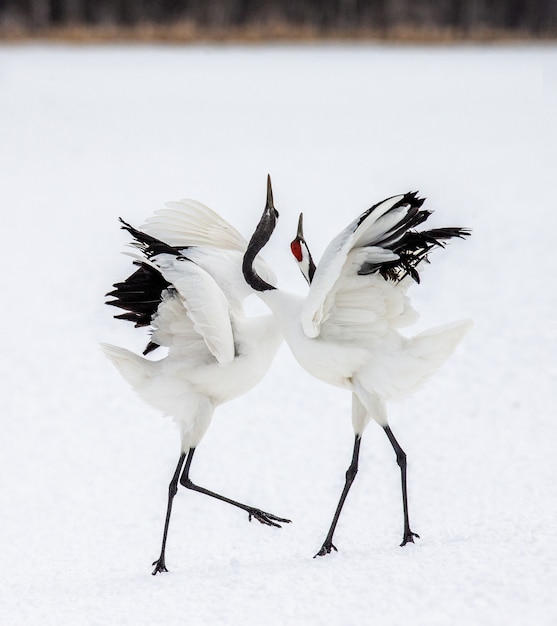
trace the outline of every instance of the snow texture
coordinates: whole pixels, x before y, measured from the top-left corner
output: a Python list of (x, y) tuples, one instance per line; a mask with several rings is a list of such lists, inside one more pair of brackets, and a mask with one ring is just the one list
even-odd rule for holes
[[(239, 47), (86, 47), (6, 45), (0, 47), (0, 198), (2, 210), (2, 434), (0, 438), (0, 621), (15, 626), (270, 624), (349, 625), (548, 625), (557, 623), (556, 460), (557, 327), (555, 174), (556, 170), (557, 50), (556, 46), (404, 47), (355, 45)], [(147, 334), (113, 318), (102, 295), (130, 272), (130, 259), (120, 254), (129, 239), (119, 228), (118, 215), (137, 226), (168, 201), (189, 197), (209, 205), (249, 238), (264, 206), (267, 173), (271, 174), (280, 223), (264, 254), (284, 288), (304, 294), (306, 286), (288, 249), (303, 209), (306, 237), (317, 259), (333, 236), (370, 205), (386, 197), (418, 189), (435, 213), (427, 225), (471, 227), (474, 235), (433, 253), (420, 284), (408, 292), (421, 317), (411, 332), (470, 316), (476, 325), (441, 371), (413, 398), (389, 407), (391, 428), (408, 454), (411, 525), (422, 539), (401, 549), (402, 517), (398, 469), (387, 437), (372, 423), (363, 438), (359, 471), (335, 535), (339, 552), (313, 560), (326, 534), (351, 456), (350, 394), (315, 381), (298, 367), (285, 345), (264, 381), (249, 394), (220, 408), (193, 461), (192, 480), (203, 486), (294, 520), (282, 529), (264, 527), (230, 506), (181, 488), (175, 501), (167, 551), (168, 574), (151, 577), (151, 563), (159, 553), (168, 484), (179, 456), (179, 437), (172, 422), (142, 403), (99, 350), (100, 340), (142, 351)]]

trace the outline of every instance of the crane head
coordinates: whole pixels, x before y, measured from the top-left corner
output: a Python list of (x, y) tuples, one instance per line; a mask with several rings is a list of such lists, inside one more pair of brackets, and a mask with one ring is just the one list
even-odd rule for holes
[(311, 253), (303, 235), (303, 213), (300, 213), (297, 232), (295, 239), (290, 244), (291, 251), (297, 262), (301, 272), (310, 286), (316, 269)]

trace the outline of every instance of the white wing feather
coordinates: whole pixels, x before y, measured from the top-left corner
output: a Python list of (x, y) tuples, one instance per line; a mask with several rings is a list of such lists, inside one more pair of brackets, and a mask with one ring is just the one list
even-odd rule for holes
[[(216, 282), (209, 274), (197, 265), (189, 260), (171, 255), (162, 254), (152, 258), (151, 262), (155, 264), (165, 279), (172, 284), (177, 291), (186, 314), (193, 326), (193, 330), (201, 336), (207, 348), (220, 364), (233, 362), (235, 354), (234, 338), (228, 301)], [(191, 334), (187, 325), (180, 321), (180, 315), (175, 314), (172, 327), (167, 320), (165, 327), (174, 334), (179, 334), (186, 343), (191, 342)], [(164, 310), (160, 312), (172, 315), (172, 311)], [(164, 319), (160, 319), (158, 325), (160, 326)]]
[[(339, 287), (355, 274), (364, 262), (396, 260), (398, 256), (392, 252), (372, 245), (377, 238), (398, 223), (409, 208), (404, 206), (391, 211), (388, 215), (384, 214), (405, 196), (397, 195), (384, 201), (374, 209), (368, 218), (362, 220), (362, 215), (353, 221), (330, 242), (325, 251), (314, 276), (309, 293), (302, 311), (302, 324), (305, 334), (312, 339), (320, 334), (322, 323), (328, 318)], [(365, 280), (357, 283), (363, 285)]]
[(354, 233), (351, 229), (352, 224), (330, 241), (317, 268), (301, 313), (301, 321), (304, 332), (308, 337), (313, 338), (319, 335), (322, 322), (326, 314), (324, 307), (327, 298), (341, 274), (348, 253), (352, 245)]
[(335, 288), (328, 295), (323, 306), (323, 320), (320, 327), (320, 336), (325, 340), (349, 340), (360, 345), (367, 345), (383, 335), (391, 329), (406, 326), (415, 322), (418, 316), (405, 292), (412, 280), (396, 284), (386, 280), (378, 274), (358, 275), (352, 266), (350, 256)]
[(151, 218), (147, 219), (141, 230), (173, 246), (180, 247), (199, 246), (211, 248), (244, 252), (247, 246), (247, 242), (236, 229), (219, 215), (208, 207), (194, 200), (185, 199), (178, 202), (170, 202), (166, 204), (164, 209), (157, 210)]

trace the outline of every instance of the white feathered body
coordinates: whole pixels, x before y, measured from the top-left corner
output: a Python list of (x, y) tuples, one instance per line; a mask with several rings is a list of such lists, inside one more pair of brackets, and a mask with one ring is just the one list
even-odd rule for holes
[[(350, 390), (360, 396), (376, 396), (377, 398), (363, 403), (369, 407), (366, 422), (357, 429), (361, 432), (371, 416), (382, 425), (387, 425), (386, 413), (382, 405), (384, 401), (401, 400), (413, 392), (435, 372), (451, 354), (471, 325), (469, 320), (460, 321), (434, 328), (409, 338), (397, 332), (405, 312), (394, 318), (391, 324), (386, 325), (384, 320), (371, 332), (366, 335), (362, 333), (356, 338), (340, 329), (311, 338), (305, 334), (301, 321), (304, 299), (293, 295), (286, 301), (275, 297), (275, 292), (269, 291), (260, 295), (274, 313), (294, 356), (300, 365), (315, 377), (329, 384)], [(394, 290), (396, 286), (379, 279), (386, 286)]]
[(123, 376), (145, 402), (165, 415), (173, 417), (180, 429), (183, 450), (197, 446), (209, 425), (215, 408), (246, 393), (260, 382), (268, 370), (282, 340), (272, 316), (237, 319), (238, 337), (242, 338), (238, 343), (238, 354), (230, 363), (219, 364), (204, 345), (189, 344), (190, 352), (188, 356), (185, 344), (177, 350), (171, 348), (167, 356), (157, 361), (150, 360), (125, 349), (104, 344), (103, 348)]
[[(143, 231), (176, 247), (184, 248), (183, 256), (174, 254), (158, 254), (140, 260), (160, 273), (169, 284), (169, 288), (164, 290), (151, 322), (153, 343), (167, 348), (167, 355), (158, 360), (147, 359), (123, 348), (104, 344), (102, 348), (128, 382), (146, 403), (175, 419), (181, 431), (183, 451), (197, 446), (206, 431), (216, 407), (246, 393), (260, 382), (269, 368), (282, 340), (281, 332), (272, 316), (246, 317), (242, 308), (243, 299), (251, 293), (242, 276), (241, 263), (246, 244), (239, 234), (219, 216), (203, 205), (192, 201), (182, 201), (160, 211), (144, 225)], [(273, 275), (263, 261), (258, 268), (272, 280)]]
[[(413, 324), (418, 316), (406, 294), (412, 279), (408, 276), (399, 281), (387, 280), (378, 272), (360, 273), (361, 268), (398, 260), (398, 254), (375, 243), (387, 237), (405, 218), (409, 209), (401, 195), (378, 204), (366, 219), (358, 218), (330, 242), (316, 271), (306, 298), (271, 289), (258, 294), (273, 312), (294, 356), (301, 366), (319, 380), (353, 391), (353, 421), (356, 432), (361, 434), (371, 417), (383, 426), (387, 425), (385, 401), (404, 399), (429, 378), (451, 354), (471, 325), (468, 319), (434, 328), (409, 338), (400, 334), (399, 329)], [(308, 266), (306, 257), (300, 263)]]

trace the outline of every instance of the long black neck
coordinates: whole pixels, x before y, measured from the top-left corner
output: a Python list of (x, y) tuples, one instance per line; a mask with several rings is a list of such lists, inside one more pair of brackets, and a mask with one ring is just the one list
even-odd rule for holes
[(270, 238), (276, 225), (276, 216), (266, 209), (261, 219), (248, 244), (243, 260), (242, 269), (244, 277), (249, 286), (255, 290), (261, 292), (275, 289), (276, 288), (263, 280), (256, 272), (252, 266), (258, 253), (266, 244)]

